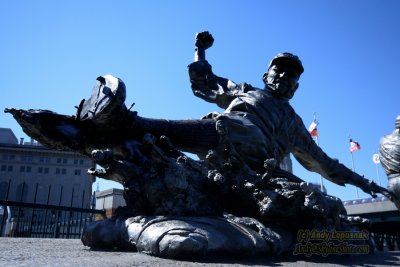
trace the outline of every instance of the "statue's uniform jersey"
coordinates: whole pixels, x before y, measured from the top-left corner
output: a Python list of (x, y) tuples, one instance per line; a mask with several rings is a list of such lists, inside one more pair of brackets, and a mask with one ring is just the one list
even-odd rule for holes
[(400, 133), (397, 129), (392, 133), (381, 138), (379, 150), (380, 154), (380, 161), (389, 179), (396, 178), (400, 178)]
[(315, 143), (300, 117), (296, 113), (288, 101), (275, 97), (267, 90), (262, 90), (247, 84), (238, 85), (224, 78), (209, 74), (206, 82), (197, 83), (192, 80), (192, 88), (195, 95), (209, 102), (216, 103), (220, 108), (226, 109), (224, 113), (217, 116), (213, 115), (216, 120), (222, 122), (226, 131), (225, 136), (232, 144), (236, 151), (249, 166), (259, 172), (263, 172), (263, 164), (266, 159), (275, 158), (279, 162), (290, 153), (308, 170), (317, 172), (326, 178), (340, 185), (347, 183), (358, 185), (364, 178), (354, 173), (336, 160), (332, 159), (325, 154)]

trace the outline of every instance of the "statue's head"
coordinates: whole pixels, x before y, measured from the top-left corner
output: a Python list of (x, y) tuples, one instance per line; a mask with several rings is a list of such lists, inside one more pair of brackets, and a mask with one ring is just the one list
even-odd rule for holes
[(298, 82), (301, 74), (303, 73), (304, 69), (300, 60), (297, 56), (287, 52), (283, 52), (285, 53), (280, 53), (273, 58), (270, 63), (267, 72), (263, 76), (263, 80), (265, 84), (265, 89), (271, 91), (276, 97), (288, 100), (292, 98), (299, 85)]

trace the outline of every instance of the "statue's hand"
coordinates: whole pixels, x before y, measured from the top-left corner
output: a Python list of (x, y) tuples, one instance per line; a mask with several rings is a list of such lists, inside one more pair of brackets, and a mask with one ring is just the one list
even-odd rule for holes
[(399, 197), (394, 194), (385, 188), (382, 187), (377, 185), (375, 182), (371, 181), (369, 181), (366, 186), (362, 188), (364, 192), (368, 193), (369, 194), (373, 197), (375, 198), (377, 195), (375, 194), (379, 193), (383, 195), (393, 202), (398, 209), (400, 210), (400, 201)]
[(367, 179), (364, 179), (363, 184), (360, 186), (359, 187), (366, 193), (370, 195), (374, 198), (376, 198), (377, 197), (377, 193), (380, 193), (379, 186), (374, 182)]
[(213, 45), (214, 39), (212, 35), (207, 31), (205, 31), (196, 34), (196, 39), (195, 46), (198, 48), (205, 50), (209, 48)]

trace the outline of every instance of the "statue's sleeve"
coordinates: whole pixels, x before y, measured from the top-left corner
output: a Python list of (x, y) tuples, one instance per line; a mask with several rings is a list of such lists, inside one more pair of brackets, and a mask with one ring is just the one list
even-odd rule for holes
[(315, 142), (312, 138), (309, 132), (308, 132), (300, 118), (297, 118), (298, 130), (297, 128), (296, 141), (292, 153), (301, 165), (305, 167), (307, 170), (316, 172), (320, 174), (325, 178), (339, 185), (351, 184), (362, 188), (365, 183), (365, 179), (361, 176), (355, 173), (335, 159), (330, 158)]
[(226, 109), (237, 94), (243, 91), (241, 86), (236, 84), (232, 81), (228, 79), (217, 76), (212, 72), (211, 65), (209, 65), (207, 61), (198, 61), (190, 64), (188, 68), (192, 91), (193, 91), (194, 95), (208, 102), (215, 103), (221, 108)]

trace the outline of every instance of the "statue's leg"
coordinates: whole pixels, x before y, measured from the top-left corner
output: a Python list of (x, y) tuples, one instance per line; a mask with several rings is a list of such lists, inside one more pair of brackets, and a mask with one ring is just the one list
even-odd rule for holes
[(81, 102), (78, 108), (77, 115), (77, 119), (85, 128), (85, 132), (97, 132), (110, 137), (122, 140), (130, 139), (141, 140), (145, 134), (149, 133), (158, 138), (162, 136), (167, 136), (174, 146), (185, 151), (197, 154), (206, 155), (209, 149), (215, 148), (218, 143), (218, 136), (214, 120), (175, 120), (151, 119), (138, 116), (136, 112), (129, 111), (124, 104), (126, 92), (125, 84), (119, 79), (110, 75), (106, 75), (98, 77), (90, 98)]
[(148, 132), (158, 138), (162, 136), (167, 136), (170, 141), (177, 149), (196, 154), (206, 155), (209, 149), (215, 149), (218, 144), (218, 134), (216, 128), (215, 121), (210, 119), (202, 120), (175, 120), (153, 119), (145, 118), (137, 116), (134, 121), (134, 122), (128, 129), (129, 134), (136, 139), (140, 138)]
[(110, 75), (99, 76), (89, 99), (82, 101), (78, 108), (76, 119), (84, 124), (89, 121), (92, 127), (87, 127), (87, 131), (98, 131), (107, 134), (111, 133), (113, 137), (118, 136), (122, 139), (130, 139), (141, 140), (145, 134), (149, 133), (158, 138), (163, 135), (167, 136), (178, 149), (194, 153), (206, 154), (208, 149), (215, 148), (218, 142), (218, 137), (214, 120), (174, 120), (150, 119), (137, 116), (137, 113), (129, 111), (124, 104), (126, 92), (125, 84), (119, 79)]

